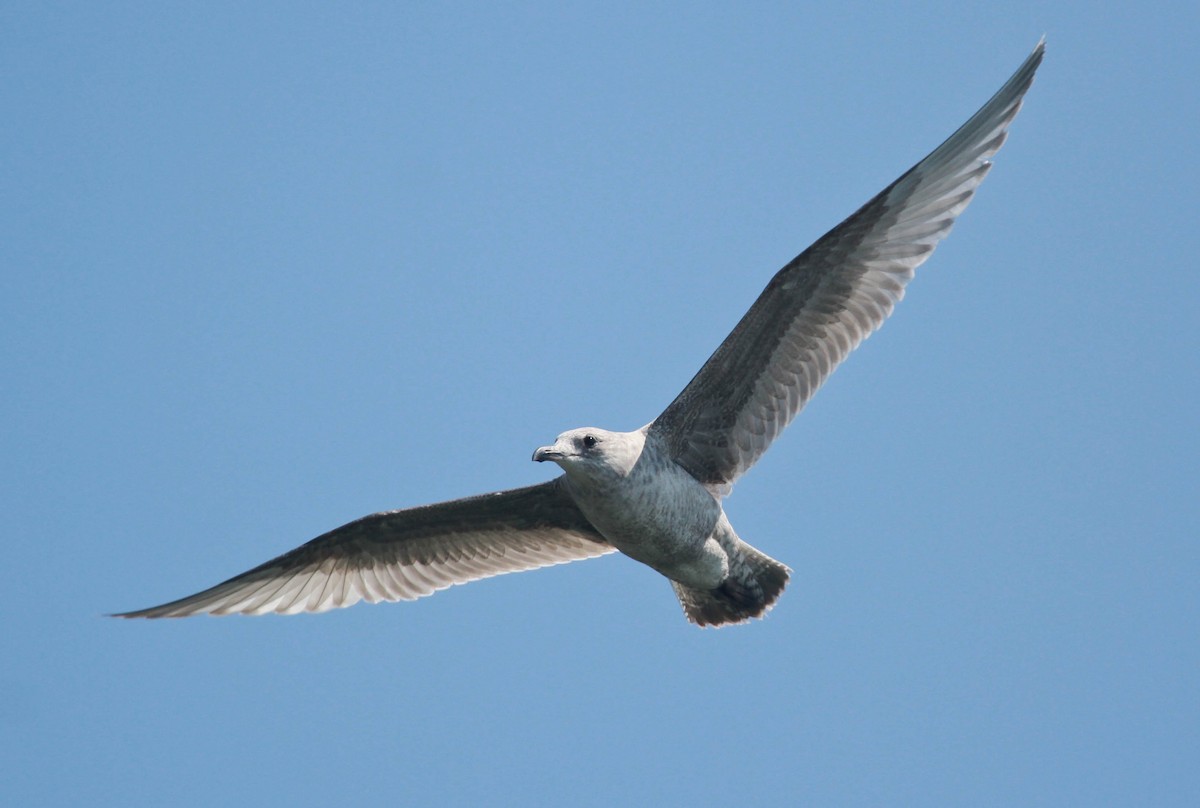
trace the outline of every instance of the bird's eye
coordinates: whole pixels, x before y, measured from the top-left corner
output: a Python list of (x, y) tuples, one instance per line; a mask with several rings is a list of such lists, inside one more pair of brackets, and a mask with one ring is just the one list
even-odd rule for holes
[(596, 437), (590, 434), (584, 436), (583, 441), (583, 445), (587, 448), (591, 448), (595, 447), (598, 442)]

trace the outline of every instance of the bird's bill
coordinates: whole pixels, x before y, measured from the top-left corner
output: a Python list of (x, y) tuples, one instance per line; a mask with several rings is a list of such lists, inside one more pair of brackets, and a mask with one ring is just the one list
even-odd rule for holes
[(536, 462), (555, 461), (561, 460), (565, 457), (564, 453), (553, 446), (547, 446), (536, 449), (531, 459)]

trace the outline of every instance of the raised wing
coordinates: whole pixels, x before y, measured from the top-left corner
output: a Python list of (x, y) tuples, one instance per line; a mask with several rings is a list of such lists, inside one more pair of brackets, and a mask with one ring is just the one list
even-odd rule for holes
[(362, 600), (373, 602), (417, 599), (453, 585), (497, 575), (602, 555), (615, 550), (590, 524), (562, 488), (561, 478), (539, 485), (416, 508), (374, 514), (344, 525), (268, 562), (202, 592), (160, 606), (114, 615), (120, 617), (181, 617), (204, 613), (216, 615), (315, 612), (349, 606)]
[(842, 360), (888, 317), (917, 268), (949, 231), (990, 168), (988, 158), (998, 151), (1043, 58), (1044, 39), (993, 98), (938, 148), (779, 271), (739, 323), (683, 391), (649, 427), (650, 433), (665, 441), (676, 461), (702, 482), (722, 493), (756, 462)]

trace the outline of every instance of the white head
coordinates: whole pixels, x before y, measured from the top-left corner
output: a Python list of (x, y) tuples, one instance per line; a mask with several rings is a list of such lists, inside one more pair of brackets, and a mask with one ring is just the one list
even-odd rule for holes
[(532, 459), (537, 462), (552, 461), (558, 464), (569, 476), (588, 479), (597, 482), (626, 477), (638, 461), (645, 443), (645, 436), (642, 431), (630, 432), (613, 432), (596, 428), (580, 428), (561, 433), (553, 445), (539, 448), (534, 453)]

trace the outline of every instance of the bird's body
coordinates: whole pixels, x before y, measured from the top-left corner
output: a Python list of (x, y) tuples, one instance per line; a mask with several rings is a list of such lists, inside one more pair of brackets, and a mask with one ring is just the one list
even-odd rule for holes
[[(666, 444), (648, 426), (633, 432), (618, 433), (596, 428), (575, 429), (559, 436), (554, 445), (536, 450), (533, 460), (557, 462), (563, 469), (566, 488), (584, 516), (617, 550), (670, 578), (693, 621), (702, 625), (735, 621), (762, 613), (779, 596), (787, 579), (788, 569), (740, 540), (721, 506), (720, 497), (674, 461)], [(689, 601), (703, 602), (707, 610), (687, 607)], [(708, 619), (707, 611), (729, 619)]]
[[(579, 443), (579, 452), (557, 460), (564, 470), (567, 489), (587, 520), (618, 550), (673, 579), (695, 586), (717, 586), (725, 575), (725, 566), (720, 555), (709, 544), (724, 512), (718, 500), (698, 481), (672, 461), (660, 445), (647, 439), (644, 431), (617, 433), (591, 428), (566, 433), (556, 441), (555, 447)], [(598, 442), (590, 449), (582, 444), (589, 437)]]
[(722, 500), (847, 355), (888, 317), (917, 268), (947, 233), (986, 175), (1043, 57), (1041, 42), (1000, 91), (942, 145), (780, 270), (735, 328), (674, 401), (649, 425), (628, 433), (591, 428), (571, 430), (534, 453), (534, 460), (556, 462), (565, 474), (541, 485), (363, 517), (214, 587), (170, 603), (121, 615), (127, 617), (160, 617), (211, 614), (318, 611), (369, 601), (415, 599), (455, 583), (619, 551), (667, 576), (692, 623), (716, 626), (762, 616), (774, 603), (788, 581), (789, 569), (738, 538), (723, 509)]

